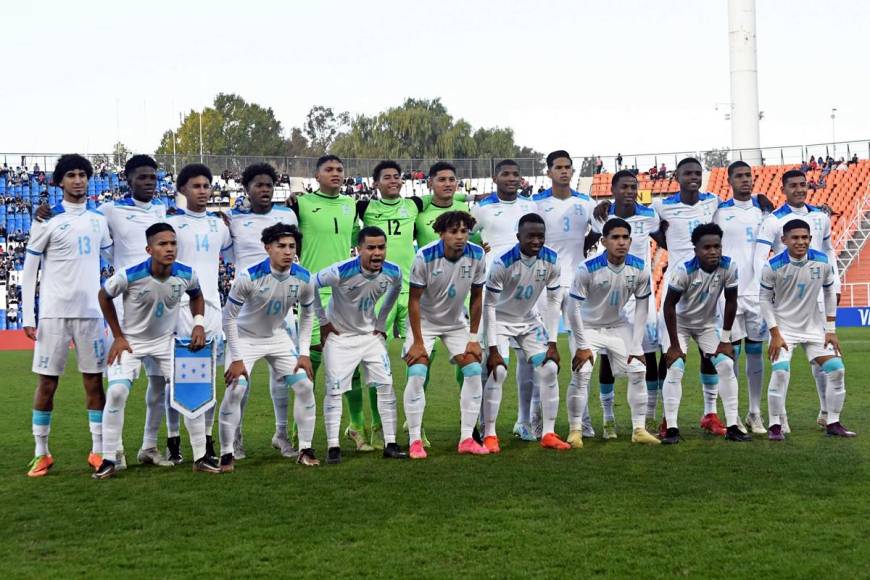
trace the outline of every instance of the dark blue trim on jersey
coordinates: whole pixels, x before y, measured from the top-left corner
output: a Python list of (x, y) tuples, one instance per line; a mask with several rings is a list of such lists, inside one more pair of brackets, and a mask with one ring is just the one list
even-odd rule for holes
[(498, 258), (506, 268), (508, 268), (517, 262), (521, 260), (521, 253), (520, 249), (519, 244), (515, 244), (511, 249)]
[(497, 193), (493, 193), (478, 202), (478, 207), (483, 207), (487, 205), (495, 204), (496, 203), (500, 203), (501, 200), (498, 198)]
[(494, 293), (501, 293), (502, 291), (488, 286), (486, 287), (487, 291)]
[(688, 274), (691, 274), (699, 269), (700, 269), (700, 263), (697, 257), (694, 257), (692, 260), (684, 262), (684, 266)]
[(35, 256), (42, 256), (43, 254), (42, 252), (38, 252), (38, 251), (27, 248), (26, 251), (28, 253)]
[(810, 260), (823, 263), (828, 263), (828, 256), (824, 253), (810, 248), (807, 255), (807, 259)]
[[(651, 208), (635, 202), (635, 215), (647, 217), (655, 217), (656, 215), (655, 210)], [(618, 217), (615, 212), (616, 208), (616, 203), (612, 201), (608, 209), (608, 215)]]
[(719, 266), (727, 270), (730, 266), (732, 261), (730, 257), (726, 256), (721, 256)]
[(382, 267), (382, 271), (389, 276), (394, 277), (401, 277), (401, 269), (395, 264), (391, 262), (384, 261)]
[[(790, 206), (787, 203), (782, 206), (773, 212), (773, 216), (782, 217), (790, 214), (794, 214), (794, 212)], [(823, 211), (821, 209), (815, 206), (808, 204), (804, 204), (808, 211), (808, 213), (819, 212)], [(800, 215), (799, 213), (794, 215)]]
[(629, 266), (639, 270), (644, 270), (644, 260), (636, 256), (631, 254), (627, 254), (625, 260), (625, 265)]
[[(664, 204), (671, 205), (682, 203), (679, 192), (665, 198), (662, 203)], [(718, 197), (711, 193), (707, 192), (699, 192), (698, 202)]]
[(636, 299), (644, 299), (649, 297), (650, 295), (651, 297), (651, 292), (647, 294), (639, 297), (636, 297)]
[(768, 262), (772, 270), (775, 271), (781, 268), (790, 263), (790, 259), (788, 255), (788, 251), (784, 250), (783, 252), (772, 258)]
[[(719, 208), (726, 208), (737, 207), (734, 198), (732, 198), (725, 201), (720, 201), (718, 207)], [(751, 200), (753, 207), (761, 209), (760, 205), (756, 197), (752, 195)]]
[(188, 280), (192, 279), (192, 269), (188, 266), (182, 263), (176, 261), (173, 264), (171, 272), (171, 275), (184, 279)]
[[(548, 198), (553, 197), (552, 188), (548, 188), (542, 192), (535, 194), (531, 196), (531, 200), (537, 202)], [(585, 201), (591, 200), (591, 198), (586, 194), (570, 189), (570, 193), (571, 197), (579, 198)]]
[(66, 211), (62, 203), (57, 203), (56, 205), (51, 208), (52, 214), (55, 215), (66, 213)]
[(439, 240), (436, 244), (430, 246), (424, 247), (421, 251), (423, 256), (424, 262), (431, 262), (437, 259), (444, 257), (444, 249), (443, 240)]
[(357, 258), (347, 261), (339, 265), (338, 268), (339, 278), (343, 280), (362, 273), (362, 271), (359, 256)]
[(607, 256), (606, 252), (605, 252), (591, 259), (584, 262), (584, 264), (588, 271), (591, 273), (603, 268), (607, 267)]
[(151, 258), (147, 258), (144, 262), (126, 269), (125, 272), (128, 284), (135, 281), (145, 278), (151, 275)]
[(772, 247), (773, 243), (769, 241), (760, 239), (756, 239), (757, 244), (758, 243), (761, 243)]
[(482, 247), (478, 245), (471, 242), (467, 242), (464, 248), (463, 252), (463, 256), (468, 256), (474, 260), (483, 260), (485, 252)]
[(243, 303), (236, 300), (231, 296), (229, 294), (227, 297), (227, 300), (240, 307), (243, 306)]
[(310, 281), (310, 272), (301, 266), (295, 263), (292, 263), (290, 271), (290, 275), (295, 277), (307, 283)]
[(269, 275), (271, 272), (270, 258), (266, 258), (261, 262), (251, 267), (249, 267), (247, 271), (249, 276), (252, 281)]
[(553, 250), (547, 246), (543, 246), (539, 252), (538, 258), (544, 261), (552, 264), (556, 264), (557, 258), (557, 253)]
[(585, 301), (585, 298), (582, 297), (573, 293), (574, 292), (569, 292), (569, 296), (577, 300), (581, 301)]

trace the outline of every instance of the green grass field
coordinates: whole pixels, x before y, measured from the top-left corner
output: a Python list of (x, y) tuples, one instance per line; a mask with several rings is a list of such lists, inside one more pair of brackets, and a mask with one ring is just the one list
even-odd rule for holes
[[(0, 397), (2, 564), (3, 578), (98, 576), (163, 577), (194, 576), (464, 577), (593, 576), (636, 577), (870, 577), (870, 448), (868, 378), (870, 369), (870, 333), (846, 329), (841, 332), (847, 370), (847, 399), (843, 422), (861, 434), (854, 440), (832, 440), (815, 426), (818, 401), (803, 354), (795, 354), (788, 404), (792, 434), (784, 444), (758, 439), (749, 444), (735, 444), (702, 435), (695, 421), (702, 409), (696, 357), (690, 356), (681, 415), (684, 443), (673, 447), (633, 447), (625, 436), (616, 441), (587, 440), (585, 449), (558, 453), (507, 438), (516, 413), (516, 390), (510, 378), (499, 423), (503, 441), (502, 455), (486, 457), (457, 456), (458, 391), (443, 355), (435, 362), (425, 423), (433, 444), (428, 461), (387, 463), (376, 454), (357, 454), (345, 443), (343, 464), (308, 470), (278, 456), (269, 444), (274, 425), (264, 366), (257, 370), (245, 424), (248, 459), (238, 462), (235, 473), (217, 476), (191, 473), (188, 448), (184, 465), (168, 469), (135, 466), (144, 418), (144, 381), (137, 382), (128, 405), (124, 439), (131, 467), (110, 481), (92, 482), (85, 460), (90, 443), (81, 381), (68, 373), (57, 395), (50, 444), (56, 463), (51, 475), (35, 481), (24, 476), (33, 448), (29, 419), (34, 385), (29, 352), (0, 352), (3, 375)], [(623, 434), (630, 425), (623, 381), (617, 384), (617, 420)], [(325, 440), (321, 415), (314, 443), (320, 457), (325, 457)], [(596, 387), (589, 407), (600, 432), (600, 412)], [(563, 402), (557, 429), (564, 435), (567, 428)], [(398, 356), (399, 344), (393, 343), (394, 368), (403, 369)], [(405, 370), (397, 371), (397, 387), (402, 390)], [(745, 412), (745, 386), (741, 381), (741, 411)], [(563, 397), (568, 374), (562, 370)]]

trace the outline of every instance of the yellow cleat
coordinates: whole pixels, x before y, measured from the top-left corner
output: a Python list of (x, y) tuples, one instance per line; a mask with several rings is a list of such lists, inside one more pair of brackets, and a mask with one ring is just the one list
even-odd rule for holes
[(566, 441), (571, 447), (575, 449), (579, 449), (583, 448), (582, 430), (571, 430), (566, 440)]
[(30, 468), (26, 475), (29, 477), (40, 477), (45, 476), (53, 465), (53, 459), (51, 455), (42, 455), (40, 456), (34, 457), (30, 464)]
[(645, 428), (642, 427), (634, 428), (631, 439), (632, 443), (646, 444), (657, 445), (661, 443), (661, 441), (648, 432)]

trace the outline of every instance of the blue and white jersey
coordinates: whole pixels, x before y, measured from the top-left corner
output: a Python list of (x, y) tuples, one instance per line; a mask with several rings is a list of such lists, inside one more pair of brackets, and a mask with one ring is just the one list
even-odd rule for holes
[[(631, 227), (631, 242), (629, 253), (642, 259), (646, 263), (650, 263), (650, 235), (659, 231), (660, 218), (653, 208), (636, 203), (634, 215), (624, 219)], [(592, 224), (592, 230), (601, 235), (604, 224), (611, 219), (618, 218), (616, 214), (616, 204), (611, 202), (607, 217), (604, 221), (593, 219)]]
[(240, 272), (258, 264), (268, 256), (261, 241), (262, 230), (278, 223), (298, 226), (298, 220), (296, 215), (291, 209), (278, 205), (265, 214), (256, 214), (249, 211), (233, 209), (230, 214), (230, 231), (233, 242), (233, 249), (237, 271)]
[[(123, 297), (123, 319), (120, 324), (127, 340), (148, 341), (172, 336), (176, 329), (177, 318), (183, 295), (188, 294), (192, 299), (201, 294), (196, 273), (188, 266), (178, 262), (173, 263), (169, 277), (164, 280), (159, 280), (153, 276), (151, 271), (152, 261), (150, 258), (139, 264), (117, 272), (105, 282), (104, 289), (110, 298)], [(188, 334), (193, 329), (187, 329)]]
[[(97, 297), (100, 285), (100, 253), (111, 249), (112, 241), (105, 217), (100, 212), (86, 208), (86, 204), (75, 204), (65, 201), (52, 208), (53, 216), (45, 222), (34, 221), (27, 247), (28, 259), (41, 260), (39, 319), (54, 318), (103, 318)], [(25, 277), (22, 292), (24, 326), (36, 327), (35, 302), (36, 279), (30, 280)]]
[(761, 225), (764, 219), (764, 214), (755, 196), (749, 200), (743, 201), (732, 199), (720, 202), (714, 220), (723, 230), (722, 247), (722, 253), (732, 259), (736, 264), (739, 272), (738, 291), (741, 296), (759, 296), (759, 278), (755, 262), (755, 248)]
[(836, 279), (835, 271), (824, 253), (810, 249), (804, 259), (799, 261), (792, 258), (786, 250), (771, 259), (762, 266), (760, 300), (772, 306), (775, 322), (780, 331), (791, 339), (819, 342), (824, 339), (826, 315), (818, 308), (818, 297), (823, 289), (832, 288)]
[(669, 271), (675, 266), (691, 260), (694, 255), (694, 247), (691, 241), (691, 233), (699, 225), (712, 222), (720, 201), (718, 197), (710, 193), (699, 193), (699, 200), (693, 205), (682, 203), (679, 192), (671, 196), (654, 199), (652, 205), (661, 220), (667, 222), (668, 226), (665, 234), (668, 254)]
[(714, 326), (718, 299), (725, 289), (738, 288), (738, 272), (736, 264), (728, 257), (722, 256), (716, 268), (710, 273), (703, 270), (697, 257), (677, 265), (668, 281), (668, 290), (679, 292), (681, 296), (676, 308), (678, 323), (683, 327), (695, 330), (703, 330)]
[(554, 197), (551, 188), (531, 197), (537, 207), (537, 213), (544, 219), (546, 226), (546, 244), (558, 254), (562, 267), (561, 285), (565, 288), (570, 287), (575, 270), (584, 259), (584, 243), (592, 217), (595, 204), (587, 194), (571, 190), (571, 196), (565, 199)]
[(796, 208), (786, 204), (773, 212), (763, 221), (757, 242), (770, 246), (774, 254), (779, 254), (785, 249), (781, 240), (783, 233), (783, 226), (790, 221), (797, 219), (805, 221), (810, 225), (812, 238), (810, 242), (810, 248), (828, 255), (832, 247), (831, 238), (831, 225), (829, 216), (819, 208), (808, 204)]
[[(168, 223), (175, 229), (177, 240), (177, 260), (188, 265), (198, 273), (199, 281), (206, 305), (205, 312), (206, 323), (205, 328), (207, 336), (219, 336), (222, 326), (219, 287), (219, 261), (221, 254), (228, 260), (232, 260), (232, 241), (229, 230), (218, 214), (207, 212), (197, 213), (178, 209), (175, 214), (167, 218)], [(183, 298), (180, 319), (181, 328), (192, 328), (192, 319), (189, 308), (183, 308), (189, 300)]]
[(288, 314), (292, 325), (292, 309), (297, 303), (300, 307), (300, 319), (304, 318), (307, 325), (300, 320), (300, 328), (298, 349), (300, 354), (307, 356), (309, 352), (314, 303), (314, 286), (311, 274), (298, 264), (292, 264), (287, 272), (274, 271), (268, 258), (258, 264), (238, 273), (229, 292), (224, 310), (224, 326), (233, 360), (241, 360), (237, 339), (264, 339), (283, 338), (287, 335)]
[[(401, 290), (402, 275), (400, 268), (395, 264), (384, 260), (381, 271), (371, 272), (363, 269), (360, 258), (356, 257), (332, 265), (320, 271), (316, 277), (316, 290), (328, 287), (332, 289), (330, 301), (324, 312), (318, 291), (315, 296), (321, 326), (330, 323), (342, 334), (370, 334), (375, 331), (384, 332), (386, 319), (396, 301)], [(379, 315), (375, 315), (375, 305), (383, 295), (384, 299)]]
[(539, 212), (537, 204), (528, 198), (518, 196), (515, 201), (504, 201), (499, 198), (497, 193), (493, 193), (482, 200), (470, 210), (476, 221), (474, 232), (480, 232), (483, 241), (491, 247), (486, 259), (487, 266), (496, 258), (506, 252), (517, 242), (518, 223), (521, 217), (527, 214)]
[(153, 224), (166, 221), (166, 207), (157, 199), (145, 204), (130, 197), (116, 201), (108, 202), (99, 206), (99, 210), (106, 218), (110, 232), (114, 242), (112, 254), (112, 265), (116, 272), (139, 264), (148, 257), (145, 247), (147, 242), (145, 232)]
[(438, 240), (425, 246), (418, 251), (411, 266), (410, 288), (425, 288), (420, 300), (420, 313), (423, 324), (438, 331), (446, 331), (467, 327), (469, 323), (466, 316), (465, 301), (472, 287), (482, 287), (486, 280), (486, 264), (483, 248), (468, 241), (459, 260), (452, 261), (445, 256), (443, 240)]
[(617, 326), (627, 322), (623, 315), (623, 308), (630, 298), (642, 299), (650, 296), (651, 288), (651, 280), (649, 267), (642, 259), (631, 254), (627, 255), (623, 264), (617, 265), (610, 263), (606, 252), (582, 263), (577, 269), (570, 292), (571, 297), (582, 302), (581, 312), (584, 328), (601, 328)]
[(557, 290), (561, 288), (561, 274), (560, 261), (555, 251), (545, 245), (536, 256), (525, 256), (521, 251), (518, 243), (511, 250), (494, 260), (487, 275), (486, 288), (488, 292), (499, 295), (495, 306), (496, 321), (501, 326), (523, 327), (537, 320), (535, 305), (544, 290)]

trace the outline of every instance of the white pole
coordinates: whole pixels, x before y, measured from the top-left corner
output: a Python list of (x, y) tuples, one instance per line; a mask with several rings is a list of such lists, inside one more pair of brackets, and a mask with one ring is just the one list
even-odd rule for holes
[[(753, 165), (761, 164), (757, 72), (755, 0), (728, 0), (729, 38), (729, 54), (732, 112), (731, 120), (732, 150), (742, 150), (742, 159)], [(741, 154), (733, 153), (733, 159), (741, 158)]]
[(202, 124), (202, 110), (199, 113), (199, 135), (200, 157), (200, 163), (203, 163), (203, 147)]
[(830, 117), (832, 122), (832, 152), (831, 156), (836, 160), (836, 145), (835, 128), (835, 124), (836, 114), (838, 109), (835, 107), (832, 108)]

